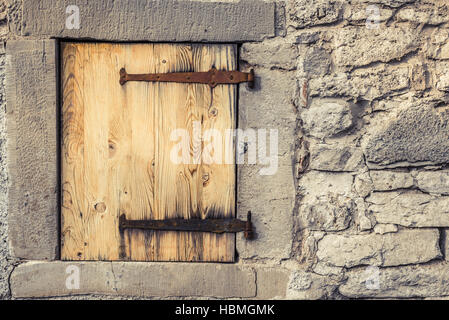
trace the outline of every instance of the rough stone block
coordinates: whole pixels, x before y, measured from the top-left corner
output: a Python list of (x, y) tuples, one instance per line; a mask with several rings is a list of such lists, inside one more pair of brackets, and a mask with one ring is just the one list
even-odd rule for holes
[(331, 63), (331, 57), (329, 53), (322, 49), (318, 48), (310, 48), (305, 55), (303, 62), (303, 70), (309, 77), (318, 76), (322, 76), (328, 73), (330, 69)]
[(57, 127), (57, 56), (56, 41), (52, 40), (26, 40), (24, 41), (8, 41), (6, 49), (7, 68), (6, 75), (8, 150), (8, 164), (11, 184), (9, 191), (9, 236), (13, 254), (16, 258), (33, 259), (57, 259), (59, 241), (58, 232), (58, 209), (57, 190), (58, 186), (57, 153), (58, 138)]
[(338, 22), (341, 18), (341, 11), (342, 13), (343, 2), (339, 1), (315, 0), (290, 0), (290, 11), (289, 9), (290, 20), (295, 27), (299, 28), (303, 28), (312, 26), (323, 25)]
[(448, 41), (449, 37), (449, 30), (442, 28), (436, 28), (432, 33), (426, 48), (426, 55), (430, 58), (440, 60), (449, 59), (449, 45)]
[[(367, 272), (367, 268), (357, 268), (346, 273), (348, 279), (346, 283), (340, 286), (339, 290), (342, 295), (352, 298), (403, 298), (432, 297), (445, 296), (449, 295), (449, 267), (448, 263), (442, 262), (423, 265), (416, 265), (388, 268), (379, 268), (377, 273), (371, 272)], [(367, 281), (374, 281), (379, 286), (367, 285)]]
[(338, 67), (345, 69), (351, 69), (358, 67), (365, 66), (375, 62), (388, 62), (399, 59), (418, 48), (418, 33), (410, 27), (404, 28), (394, 27), (374, 29), (351, 27), (340, 29), (337, 34), (336, 41), (335, 60)]
[(304, 197), (301, 202), (301, 206), (299, 210), (299, 228), (302, 229), (306, 228), (311, 230), (326, 231), (337, 231), (344, 230), (348, 228), (355, 210), (355, 206), (353, 201), (349, 197), (338, 196), (323, 196), (319, 198), (307, 196)]
[(315, 145), (312, 145), (310, 149), (310, 162), (309, 167), (310, 169), (327, 171), (348, 172), (356, 171), (363, 163), (363, 153), (360, 148), (344, 145), (332, 145), (319, 144)]
[(374, 189), (373, 183), (371, 178), (368, 172), (364, 172), (364, 173), (357, 175), (354, 180), (354, 188), (356, 192), (360, 197), (364, 198), (370, 194)]
[(288, 286), (287, 295), (287, 299), (310, 300), (314, 300), (323, 299), (329, 296), (336, 287), (332, 280), (327, 277), (299, 270), (291, 274)]
[(310, 171), (303, 175), (299, 183), (302, 189), (302, 193), (305, 195), (309, 195), (312, 197), (316, 197), (330, 195), (351, 195), (351, 191), (353, 179), (352, 175), (348, 173), (334, 173), (314, 171)]
[(236, 41), (259, 41), (275, 35), (275, 3), (251, 0), (235, 2), (176, 1), (172, 0), (157, 1), (143, 0), (130, 0), (98, 1), (80, 0), (75, 2), (79, 9), (80, 23), (80, 29), (67, 29), (66, 20), (72, 15), (66, 13), (66, 8), (75, 3), (71, 0), (25, 0), (23, 7), (23, 18), (22, 35), (28, 36), (68, 38), (85, 38), (101, 40), (124, 41), (212, 41), (219, 42)]
[(390, 223), (410, 227), (449, 227), (449, 197), (437, 197), (427, 194), (415, 191), (400, 191), (398, 192), (376, 193), (371, 194), (366, 200), (369, 210), (375, 218), (378, 223)]
[(240, 59), (251, 65), (261, 66), (270, 68), (275, 67), (288, 70), (292, 70), (296, 68), (298, 53), (297, 47), (282, 38), (275, 38), (266, 40), (260, 43), (244, 43), (241, 48), (240, 55)]
[[(253, 271), (236, 265), (184, 263), (150, 263), (128, 262), (30, 262), (19, 265), (13, 272), (11, 276), (11, 283), (12, 297), (17, 298), (56, 297), (72, 295), (95, 294), (117, 296), (146, 297), (219, 297), (223, 298), (252, 297), (256, 296), (256, 278)], [(79, 269), (79, 289), (67, 289), (66, 282), (73, 284), (71, 276), (76, 276), (72, 269), (66, 269), (70, 266)]]
[(397, 92), (409, 88), (410, 81), (409, 70), (408, 66), (396, 66), (383, 65), (367, 69), (358, 69), (354, 70), (350, 77), (345, 73), (336, 73), (311, 79), (309, 83), (309, 93), (311, 97), (339, 97), (346, 96), (351, 97), (355, 100), (363, 99), (364, 100), (372, 100), (386, 96)]
[(411, 174), (407, 172), (387, 171), (383, 170), (381, 171), (374, 171), (374, 170), (369, 173), (373, 182), (374, 190), (379, 191), (388, 191), (392, 190), (405, 188), (409, 188), (413, 187), (414, 183), (413, 178)]
[(424, 263), (437, 258), (441, 257), (439, 245), (439, 230), (426, 229), (424, 230), (403, 230), (397, 233), (391, 233), (383, 235), (376, 234), (360, 235), (326, 235), (318, 244), (317, 256), (319, 260), (334, 266), (345, 267), (349, 268), (359, 265), (394, 266), (416, 263)]
[(449, 170), (442, 170), (438, 171), (422, 171), (417, 174), (416, 179), (418, 188), (423, 191), (427, 193), (438, 194), (449, 195)]
[(445, 111), (439, 112), (430, 107), (422, 106), (412, 106), (401, 111), (396, 118), (392, 118), (389, 122), (380, 127), (376, 128), (364, 145), (364, 152), (369, 165), (372, 167), (401, 165), (399, 166), (410, 166), (428, 164), (440, 164), (449, 162), (449, 154), (447, 151), (449, 148), (449, 111)]
[[(348, 22), (352, 25), (360, 25), (364, 28), (367, 24), (367, 22), (372, 23), (378, 22), (378, 28), (383, 27), (381, 24), (387, 21), (391, 18), (394, 12), (394, 9), (384, 6), (376, 5), (373, 0), (372, 3), (362, 3), (352, 2), (351, 5), (344, 7), (343, 19)], [(369, 5), (375, 5), (378, 11), (373, 13), (373, 10), (369, 10)]]
[(398, 21), (403, 22), (405, 21), (429, 25), (439, 25), (445, 23), (449, 21), (449, 7), (442, 2), (440, 4), (436, 3), (431, 4), (427, 3), (422, 3), (415, 5), (417, 6), (406, 7), (398, 11), (396, 17)]
[(318, 102), (313, 102), (311, 107), (302, 111), (301, 115), (304, 131), (308, 134), (320, 138), (330, 137), (349, 129), (353, 124), (353, 120), (350, 105), (343, 101), (339, 102), (328, 102), (316, 101)]

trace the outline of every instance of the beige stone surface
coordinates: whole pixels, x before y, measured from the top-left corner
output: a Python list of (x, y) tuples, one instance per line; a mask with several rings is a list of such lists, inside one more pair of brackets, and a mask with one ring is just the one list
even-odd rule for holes
[[(256, 296), (256, 276), (252, 269), (229, 264), (187, 263), (150, 263), (128, 262), (30, 262), (19, 265), (12, 273), (10, 282), (13, 298), (47, 297), (90, 294), (143, 297), (214, 297), (220, 298), (244, 297), (248, 298)], [(72, 281), (74, 275), (79, 275), (79, 290)], [(74, 268), (78, 271), (74, 274)]]
[(444, 227), (449, 226), (449, 197), (438, 197), (415, 191), (395, 191), (384, 193), (374, 193), (367, 198), (368, 208), (378, 223), (389, 223), (396, 224), (408, 227)]
[(412, 264), (424, 263), (442, 256), (439, 247), (439, 231), (435, 229), (424, 229), (422, 230), (402, 230), (396, 233), (359, 235), (335, 235), (331, 234), (327, 235), (318, 243), (317, 258), (321, 261), (329, 263), (330, 265), (350, 268), (359, 265), (394, 266)]
[[(339, 292), (345, 296), (351, 298), (403, 298), (430, 297), (449, 296), (449, 268), (448, 263), (438, 262), (424, 265), (413, 265), (389, 268), (380, 268), (376, 273), (366, 268), (360, 268), (347, 272), (348, 279), (346, 283), (339, 287)], [(372, 282), (373, 278), (379, 286), (367, 285), (367, 280)]]

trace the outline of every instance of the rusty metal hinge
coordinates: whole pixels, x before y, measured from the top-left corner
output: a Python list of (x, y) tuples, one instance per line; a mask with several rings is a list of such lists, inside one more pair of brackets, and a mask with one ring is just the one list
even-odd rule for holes
[(121, 215), (119, 221), (119, 227), (120, 231), (127, 229), (141, 229), (148, 230), (171, 231), (205, 232), (218, 233), (218, 234), (243, 232), (246, 239), (253, 239), (253, 228), (251, 220), (251, 211), (249, 211), (247, 217), (247, 221), (243, 221), (238, 219), (177, 219), (155, 220), (127, 220), (124, 214)]
[(220, 84), (235, 84), (247, 82), (249, 88), (254, 88), (254, 71), (252, 70), (248, 73), (237, 71), (220, 71), (215, 68), (213, 68), (207, 72), (180, 72), (166, 73), (144, 74), (128, 74), (125, 68), (120, 69), (120, 84), (123, 86), (126, 82), (131, 81), (162, 82), (191, 83), (207, 84), (212, 88), (213, 88)]

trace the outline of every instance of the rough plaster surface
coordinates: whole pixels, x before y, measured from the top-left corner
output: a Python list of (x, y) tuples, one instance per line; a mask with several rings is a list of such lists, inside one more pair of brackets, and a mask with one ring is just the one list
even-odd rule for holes
[[(248, 31), (248, 24), (233, 25), (225, 32), (208, 29), (207, 34), (196, 25), (176, 33), (176, 29), (167, 29), (167, 36), (158, 34), (162, 29), (146, 30), (145, 34), (124, 25), (118, 28), (88, 21), (88, 26), (77, 34), (64, 30), (63, 22), (54, 20), (44, 27), (32, 19), (55, 8), (37, 12), (34, 5), (25, 8), (22, 16), (22, 0), (10, 0), (1, 5), (0, 32), (1, 38), (45, 39), (50, 35), (68, 37), (87, 37), (93, 31), (97, 38), (127, 40), (133, 31), (139, 39), (182, 40), (185, 36), (194, 41), (207, 41), (216, 36), (216, 41), (241, 41), (240, 64), (242, 70), (256, 69), (256, 88), (252, 91), (240, 86), (239, 127), (245, 129), (279, 129), (279, 165), (274, 176), (261, 176), (258, 171), (266, 165), (240, 165), (238, 173), (238, 216), (243, 217), (251, 209), (258, 238), (250, 243), (237, 236), (238, 263), (231, 265), (200, 264), (78, 263), (88, 280), (79, 293), (68, 292), (64, 287), (66, 262), (18, 262), (9, 254), (12, 235), (8, 236), (6, 195), (0, 196), (0, 253), (7, 258), (0, 259), (0, 297), (17, 297), (48, 297), (70, 299), (101, 298), (122, 299), (152, 297), (188, 298), (192, 297), (324, 299), (371, 298), (448, 298), (449, 222), (448, 202), (449, 190), (448, 166), (449, 108), (449, 8), (445, 0), (359, 0), (355, 1), (299, 0), (276, 1), (275, 18), (264, 23), (273, 4), (252, 3), (264, 13), (254, 18), (262, 22), (260, 30)], [(2, 129), (0, 137), (0, 189), (6, 192), (5, 141), (11, 139)], [(368, 29), (366, 7), (377, 4), (380, 13), (378, 28)], [(98, 1), (85, 8), (105, 8), (113, 22), (123, 1), (116, 1), (117, 7), (107, 7), (106, 2)], [(192, 1), (187, 8), (200, 8), (222, 10), (225, 6), (214, 1)], [(4, 87), (0, 93), (0, 130), (5, 117)], [(157, 288), (152, 283), (138, 280), (141, 272), (154, 272), (149, 279), (159, 284)], [(184, 13), (177, 17), (178, 8), (163, 9), (185, 24)], [(0, 53), (0, 84), (4, 79), (4, 53)], [(124, 22), (135, 14), (136, 6), (131, 6), (124, 16)], [(181, 274), (203, 282), (192, 286)], [(235, 8), (246, 6), (236, 1), (223, 1)], [(167, 281), (166, 273), (172, 274), (177, 283)], [(235, 21), (242, 18), (242, 14), (233, 12)], [(219, 287), (212, 284), (213, 275), (220, 283)], [(205, 23), (217, 16), (200, 18)], [(147, 17), (153, 13), (143, 12), (141, 17)], [(260, 42), (244, 42), (248, 40), (264, 40)]]

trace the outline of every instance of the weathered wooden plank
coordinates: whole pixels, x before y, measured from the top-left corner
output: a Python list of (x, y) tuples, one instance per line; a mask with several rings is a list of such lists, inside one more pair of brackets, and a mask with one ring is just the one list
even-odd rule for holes
[[(129, 73), (208, 71), (212, 66), (226, 70), (236, 70), (236, 47), (232, 45), (111, 44), (74, 44), (64, 44), (63, 57), (68, 60), (70, 49), (78, 54), (75, 60), (83, 61), (82, 65), (66, 64), (76, 69), (65, 68), (62, 79), (65, 90), (77, 91), (72, 86), (79, 88), (80, 95), (64, 93), (63, 136), (63, 217), (63, 258), (87, 260), (184, 261), (234, 261), (235, 234), (213, 235), (208, 233), (132, 230), (118, 231), (119, 217), (123, 213), (128, 220), (179, 218), (233, 218), (235, 205), (234, 194), (235, 172), (233, 164), (173, 163), (171, 157), (172, 149), (180, 141), (172, 141), (173, 130), (185, 129), (189, 136), (188, 149), (192, 155), (201, 148), (201, 141), (190, 142), (195, 126), (217, 129), (223, 136), (225, 130), (234, 128), (235, 116), (235, 86), (225, 85), (215, 88), (213, 103), (210, 88), (207, 84), (190, 84), (131, 82), (122, 87), (118, 82), (120, 69), (125, 66)], [(204, 177), (208, 174), (212, 183), (204, 183)], [(69, 125), (79, 119), (80, 125)], [(82, 152), (71, 146), (82, 146)], [(210, 109), (220, 110), (220, 115)], [(81, 171), (82, 178), (76, 177)]]
[(58, 187), (57, 150), (58, 141), (57, 124), (57, 45), (54, 40), (35, 41), (28, 40), (26, 41), (8, 41), (6, 48), (7, 65), (6, 76), (8, 151), (9, 180), (11, 184), (9, 190), (9, 234), (13, 255), (19, 258), (30, 259), (57, 259), (59, 252), (58, 219), (58, 208), (57, 191)]
[(62, 211), (61, 222), (62, 228), (61, 241), (63, 250), (61, 252), (62, 259), (71, 258), (83, 259), (84, 255), (84, 244), (88, 240), (83, 230), (84, 216), (87, 211), (87, 204), (84, 187), (85, 183), (84, 158), (84, 102), (82, 97), (83, 93), (78, 79), (83, 79), (83, 74), (82, 63), (85, 57), (84, 50), (78, 46), (70, 44), (62, 44), (61, 48), (63, 57), (62, 70), (62, 83), (61, 87), (63, 104), (62, 105), (62, 115), (64, 119), (62, 131), (62, 145), (61, 166), (63, 169), (61, 172)]

